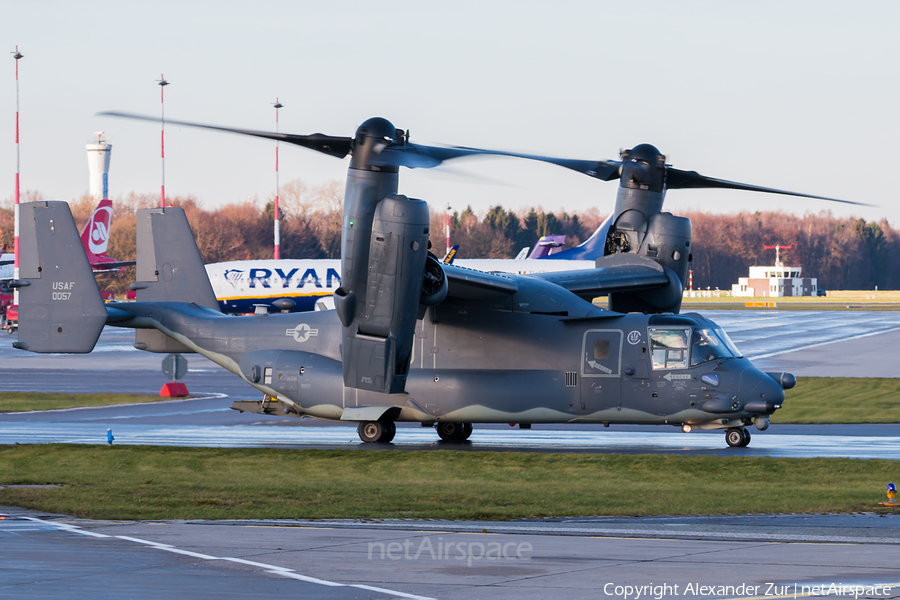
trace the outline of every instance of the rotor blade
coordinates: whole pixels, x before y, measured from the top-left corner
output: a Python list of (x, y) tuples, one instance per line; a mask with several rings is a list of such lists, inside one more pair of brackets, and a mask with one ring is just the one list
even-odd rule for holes
[(875, 206), (870, 204), (788, 191), (740, 183), (703, 176), (695, 171), (686, 171), (667, 167), (666, 176), (666, 189), (704, 188), (720, 188), (762, 192), (810, 198), (842, 203), (863, 206)]
[(396, 144), (384, 148), (373, 160), (376, 164), (414, 168), (432, 168), (447, 160), (470, 156), (503, 156), (529, 159), (558, 165), (607, 181), (618, 178), (620, 162), (595, 161), (557, 158), (506, 151), (454, 146), (439, 147), (408, 143), (404, 145)]
[[(166, 120), (166, 123), (177, 125), (216, 130), (276, 140), (294, 144), (338, 158), (342, 158), (351, 152), (353, 139), (349, 137), (335, 136), (329, 136), (322, 134), (301, 135), (265, 132), (216, 126), (176, 120)], [(108, 116), (155, 122), (160, 122), (159, 118), (135, 114), (112, 111), (97, 113), (97, 116)]]

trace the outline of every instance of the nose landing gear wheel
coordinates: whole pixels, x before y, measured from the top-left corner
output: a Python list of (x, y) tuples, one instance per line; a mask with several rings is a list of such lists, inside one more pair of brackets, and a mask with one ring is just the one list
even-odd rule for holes
[(473, 428), (471, 423), (462, 423), (442, 422), (437, 424), (437, 432), (439, 436), (443, 441), (452, 442), (464, 441), (471, 435)]
[(387, 443), (391, 442), (395, 435), (396, 431), (396, 427), (395, 423), (391, 421), (385, 422), (362, 422), (358, 427), (358, 433), (361, 440), (366, 443)]
[(745, 428), (732, 427), (726, 430), (725, 436), (727, 444), (731, 447), (745, 447), (750, 443), (751, 437), (749, 431)]

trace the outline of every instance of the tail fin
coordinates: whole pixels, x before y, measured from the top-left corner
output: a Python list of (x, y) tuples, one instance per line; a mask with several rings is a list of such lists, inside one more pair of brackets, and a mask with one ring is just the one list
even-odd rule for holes
[(178, 207), (167, 207), (141, 210), (137, 212), (137, 248), (136, 281), (131, 288), (137, 290), (137, 300), (141, 302), (191, 302), (219, 311), (219, 305), (211, 285), (191, 229), (183, 209)]
[(553, 250), (562, 247), (565, 243), (567, 235), (545, 235), (540, 238), (528, 258), (529, 259), (537, 259), (545, 257), (553, 253)]
[(459, 249), (459, 245), (457, 244), (452, 246), (441, 260), (441, 263), (446, 264), (453, 264), (453, 262)]
[(81, 239), (86, 253), (98, 256), (105, 256), (108, 246), (112, 213), (112, 202), (108, 199), (102, 199), (91, 215), (81, 234)]
[(59, 201), (28, 202), (20, 205), (20, 278), (11, 282), (11, 286), (19, 289), (19, 337), (14, 346), (20, 349), (43, 353), (86, 353), (92, 350), (107, 319), (107, 312), (82, 245), (68, 203)]
[(602, 222), (598, 228), (587, 240), (577, 247), (571, 248), (547, 255), (541, 258), (547, 259), (564, 260), (595, 260), (604, 256), (607, 238), (612, 222), (612, 214)]

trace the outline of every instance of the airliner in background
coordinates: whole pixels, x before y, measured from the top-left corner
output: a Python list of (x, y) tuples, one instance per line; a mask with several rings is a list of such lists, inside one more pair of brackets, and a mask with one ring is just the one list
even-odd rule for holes
[[(208, 264), (206, 270), (222, 311), (229, 314), (254, 313), (257, 306), (268, 306), (267, 311), (300, 312), (333, 308), (333, 293), (341, 284), (340, 259), (270, 259), (264, 260), (234, 261)], [(544, 253), (551, 247), (559, 247), (564, 236), (544, 236), (538, 243), (532, 256), (536, 254), (541, 258), (513, 259), (469, 259), (455, 260), (452, 264), (481, 271), (523, 274), (588, 269), (594, 268), (596, 258), (603, 256), (603, 248), (597, 239), (604, 239), (595, 232), (584, 244), (575, 248), (577, 259), (561, 260), (545, 260), (550, 257), (556, 258), (560, 253)], [(444, 259), (452, 260), (452, 254)]]

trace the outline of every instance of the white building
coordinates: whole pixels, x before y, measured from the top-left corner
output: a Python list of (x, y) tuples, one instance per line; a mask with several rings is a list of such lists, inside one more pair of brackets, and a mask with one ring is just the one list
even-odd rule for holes
[(732, 286), (732, 296), (763, 297), (808, 296), (817, 296), (817, 278), (805, 278), (801, 276), (801, 267), (786, 266), (780, 262), (774, 266), (750, 266), (749, 271), (749, 277), (739, 277), (739, 283)]

